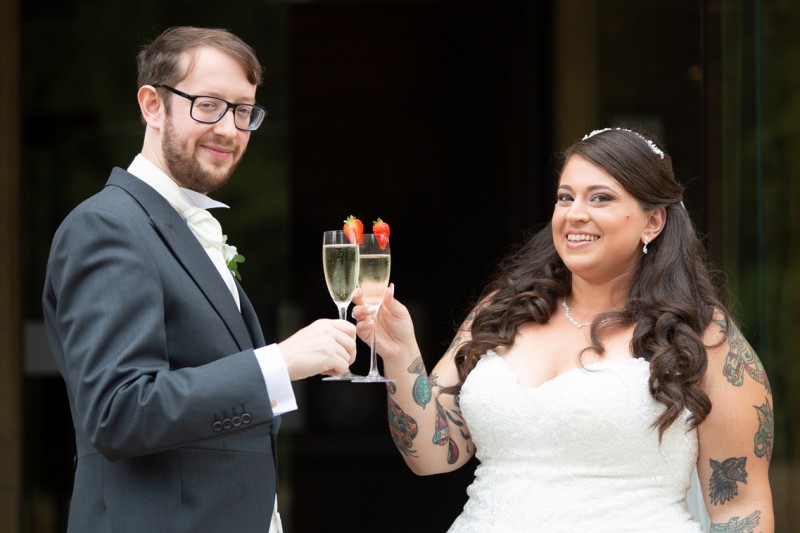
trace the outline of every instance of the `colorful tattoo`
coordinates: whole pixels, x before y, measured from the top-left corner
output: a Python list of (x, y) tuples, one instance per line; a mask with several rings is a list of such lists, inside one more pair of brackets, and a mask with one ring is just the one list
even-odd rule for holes
[[(454, 399), (457, 409), (450, 411), (445, 411), (449, 424), (453, 424), (458, 430), (461, 437), (465, 442), (466, 447), (466, 451), (469, 455), (472, 453), (471, 440), (471, 436), (467, 430), (467, 427), (463, 419), (460, 409), (458, 395)], [(460, 453), (455, 441), (451, 437), (449, 444), (450, 447), (448, 459), (451, 465), (453, 464), (459, 459)]]
[(712, 523), (710, 531), (712, 533), (753, 533), (754, 529), (760, 522), (760, 511), (756, 511), (741, 520), (738, 516), (731, 518), (726, 524), (716, 524)]
[(437, 398), (435, 402), (437, 412), (435, 422), (436, 426), (432, 441), (436, 445), (442, 446), (446, 445), (450, 439), (449, 434), (449, 429), (445, 412), (445, 410)]
[(401, 407), (390, 397), (388, 400), (388, 417), (390, 433), (395, 444), (399, 451), (404, 454), (412, 457), (416, 457), (416, 451), (412, 447), (414, 438), (417, 436), (418, 432), (417, 422), (403, 411)]
[(747, 484), (746, 457), (732, 457), (720, 462), (710, 459), (710, 464), (713, 471), (710, 478), (709, 489), (709, 494), (711, 501), (714, 505), (723, 504), (733, 499), (738, 493), (738, 487), (737, 483)]
[(395, 394), (397, 390), (397, 385), (393, 382), (387, 382), (386, 385), (388, 394), (393, 395)]
[(773, 446), (774, 424), (773, 409), (769, 403), (769, 399), (765, 397), (765, 404), (758, 406), (753, 406), (757, 411), (759, 423), (759, 427), (754, 439), (754, 452), (757, 457), (766, 457), (768, 463), (771, 459)]
[(449, 439), (448, 444), (448, 464), (455, 464), (459, 458), (460, 454), (458, 447), (454, 440)]
[[(464, 427), (463, 422), (456, 421), (451, 414), (445, 410), (441, 403), (436, 398), (435, 403), (437, 409), (436, 424), (434, 436), (432, 440), (434, 444), (442, 446), (448, 445), (448, 464), (455, 464), (461, 455), (457, 444), (450, 436), (450, 428), (449, 423), (452, 423), (459, 427)], [(438, 376), (432, 373), (429, 378), (431, 389), (438, 385)], [(464, 430), (459, 430), (463, 438), (465, 435)], [(457, 404), (457, 396), (456, 399), (456, 406)]]
[(414, 401), (424, 409), (428, 403), (430, 403), (432, 396), (431, 385), (427, 376), (425, 376), (425, 370), (424, 363), (421, 357), (418, 357), (407, 370), (410, 373), (418, 375), (412, 389), (412, 396)]
[(468, 441), (471, 440), (471, 436), (468, 432), (460, 410), (460, 406), (459, 397), (457, 396), (453, 399), (457, 409), (451, 412), (449, 410), (446, 414), (450, 422), (457, 426), (462, 437), (463, 438)]
[(765, 387), (771, 395), (770, 385), (761, 362), (738, 328), (734, 327), (731, 331), (727, 330), (726, 322), (722, 320), (715, 321), (728, 336), (729, 350), (723, 372), (729, 383), (738, 387), (743, 385), (744, 373), (748, 374), (751, 378)]
[[(469, 444), (472, 439), (466, 430), (466, 426), (461, 415), (460, 410), (447, 411), (440, 402), (436, 398), (435, 403), (437, 411), (435, 432), (432, 441), (435, 445), (444, 446), (448, 446), (448, 464), (455, 464), (458, 460), (460, 456), (460, 450), (457, 443), (450, 435), (450, 423), (457, 427), (461, 436), (465, 441), (467, 453), (471, 453)], [(455, 401), (457, 407), (458, 401), (456, 396)]]
[(407, 370), (409, 373), (416, 374), (422, 374), (424, 371), (424, 363), (421, 357), (414, 360)]

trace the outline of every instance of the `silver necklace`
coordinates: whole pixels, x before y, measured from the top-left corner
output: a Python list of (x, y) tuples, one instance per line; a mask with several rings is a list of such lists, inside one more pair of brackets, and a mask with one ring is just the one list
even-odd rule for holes
[(570, 312), (570, 309), (567, 303), (566, 295), (562, 301), (562, 305), (564, 309), (565, 315), (569, 322), (579, 329), (585, 327), (591, 326), (594, 323), (590, 322), (582, 323), (573, 318)]

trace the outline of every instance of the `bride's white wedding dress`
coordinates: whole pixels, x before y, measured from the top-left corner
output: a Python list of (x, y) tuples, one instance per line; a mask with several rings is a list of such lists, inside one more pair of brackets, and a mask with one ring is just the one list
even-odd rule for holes
[(645, 360), (607, 356), (598, 361), (567, 372), (534, 388), (521, 387), (511, 367), (497, 354), (490, 352), (481, 359), (462, 387), (459, 404), (472, 436), (480, 463), (468, 491), (469, 500), (449, 531), (453, 533), (524, 532), (702, 533), (701, 527), (690, 515), (685, 500), (698, 453), (697, 432), (689, 429), (684, 416), (665, 432), (661, 444), (652, 424), (663, 408), (648, 392), (649, 364)]

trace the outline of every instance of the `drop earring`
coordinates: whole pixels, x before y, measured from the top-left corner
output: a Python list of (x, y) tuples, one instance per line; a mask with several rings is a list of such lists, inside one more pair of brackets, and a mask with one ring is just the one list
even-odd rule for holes
[(648, 253), (648, 249), (647, 245), (649, 241), (647, 235), (644, 235), (643, 239), (644, 241), (644, 245), (642, 249), (643, 254), (647, 254)]

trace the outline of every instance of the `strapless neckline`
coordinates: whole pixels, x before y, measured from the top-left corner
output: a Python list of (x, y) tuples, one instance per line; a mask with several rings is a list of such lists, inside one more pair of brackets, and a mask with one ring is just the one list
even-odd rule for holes
[(591, 371), (616, 364), (631, 365), (646, 365), (649, 369), (649, 364), (644, 358), (636, 358), (616, 356), (601, 358), (584, 365), (578, 366), (562, 372), (535, 386), (528, 386), (522, 385), (519, 381), (519, 375), (515, 369), (507, 362), (503, 356), (498, 354), (491, 349), (481, 358), (498, 358), (513, 378), (516, 385), (521, 389), (535, 391), (551, 384), (555, 384), (562, 379), (567, 379), (573, 374), (582, 371)]

